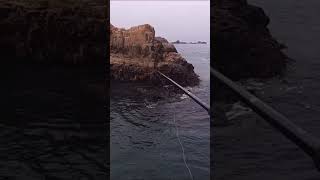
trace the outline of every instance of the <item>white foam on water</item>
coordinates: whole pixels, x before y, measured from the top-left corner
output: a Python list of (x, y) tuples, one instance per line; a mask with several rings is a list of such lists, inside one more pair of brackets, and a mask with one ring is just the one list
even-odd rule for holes
[(244, 115), (246, 115), (252, 113), (252, 110), (249, 108), (242, 105), (241, 102), (237, 102), (233, 104), (231, 110), (226, 113), (226, 116), (228, 120), (232, 120)]
[(182, 94), (180, 98), (180, 99), (184, 100), (182, 99), (186, 99), (190, 97), (185, 94)]
[(149, 104), (145, 102), (144, 105), (145, 103), (145, 107), (149, 108), (147, 109), (152, 109), (156, 107), (158, 104), (159, 103), (153, 103)]

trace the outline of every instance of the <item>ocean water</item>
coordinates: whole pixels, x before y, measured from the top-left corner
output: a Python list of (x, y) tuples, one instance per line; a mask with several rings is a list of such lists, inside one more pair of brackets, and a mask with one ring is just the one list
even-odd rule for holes
[[(210, 120), (207, 112), (185, 95), (167, 95), (160, 98), (153, 98), (154, 94), (155, 88), (146, 84), (129, 83), (111, 82), (110, 103), (110, 123), (111, 175), (111, 179), (115, 180), (130, 179), (190, 179), (188, 171), (183, 161), (181, 148), (177, 139), (175, 125), (177, 126), (181, 141), (184, 147), (187, 163), (195, 179), (209, 179), (210, 175)], [(199, 75), (201, 80), (200, 85), (189, 89), (202, 100), (209, 104), (210, 88), (209, 62), (210, 60), (209, 45), (176, 45), (177, 51), (195, 66), (195, 72)]]
[[(271, 20), (269, 27), (271, 32), (276, 39), (285, 44), (289, 48), (285, 51), (289, 57), (295, 60), (289, 64), (288, 70), (283, 78), (274, 78), (267, 81), (251, 80), (245, 85), (254, 87), (258, 96), (298, 125), (320, 139), (320, 123), (319, 119), (320, 115), (320, 53), (319, 49), (320, 37), (320, 13), (319, 9), (320, 5), (320, 1), (314, 0), (303, 1), (295, 0), (270, 0), (266, 1), (262, 0), (249, 0), (249, 3), (262, 7)], [(320, 174), (316, 169), (311, 158), (305, 154), (295, 145), (261, 119), (254, 113), (245, 108), (241, 103), (238, 102), (230, 107), (227, 113), (230, 119), (230, 125), (225, 127), (215, 127), (215, 139), (214, 146), (215, 154), (214, 158), (215, 164), (215, 179), (231, 179), (236, 180), (241, 179), (277, 179), (304, 180), (319, 179)]]
[(108, 139), (106, 127), (107, 127), (104, 95), (105, 97), (104, 78), (105, 71), (103, 68), (75, 67), (66, 67), (50, 65), (23, 63), (12, 65), (3, 65), (1, 71), (2, 74), (1, 79), (2, 88), (0, 88), (1, 107), (0, 120), (0, 179), (59, 179), (63, 180), (76, 179), (105, 179), (109, 176), (106, 170), (107, 153), (106, 144)]

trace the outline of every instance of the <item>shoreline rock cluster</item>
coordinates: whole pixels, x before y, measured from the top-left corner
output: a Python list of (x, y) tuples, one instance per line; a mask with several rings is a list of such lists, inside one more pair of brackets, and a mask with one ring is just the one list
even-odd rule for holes
[(246, 0), (217, 0), (212, 3), (213, 13), (212, 38), (213, 60), (212, 65), (226, 75), (234, 80), (237, 80), (245, 78), (270, 78), (283, 73), (286, 68), (288, 57), (281, 50), (285, 47), (276, 41), (271, 35), (267, 27), (270, 21), (269, 19), (261, 8), (248, 4)]
[[(58, 0), (54, 1), (42, 0), (33, 0), (29, 1), (17, 0), (8, 1), (0, 0), (0, 23), (1, 27), (0, 40), (0, 46), (2, 50), (2, 56), (5, 60), (5, 64), (19, 64), (23, 63), (46, 64), (68, 66), (79, 66), (105, 68), (108, 73), (110, 64), (111, 78), (119, 80), (128, 80), (133, 81), (138, 80), (147, 81), (151, 81), (155, 78), (154, 69), (152, 64), (154, 59), (158, 59), (157, 68), (183, 85), (188, 85), (192, 86), (197, 84), (199, 80), (193, 70), (193, 66), (178, 54), (174, 46), (168, 42), (164, 38), (156, 37), (153, 27), (141, 26), (135, 28), (131, 28), (128, 34), (123, 34), (124, 30), (114, 31), (116, 27), (110, 27), (108, 13), (109, 15), (109, 9), (106, 2), (101, 0), (94, 0), (90, 1), (84, 0)], [(115, 42), (110, 46), (110, 38), (107, 32), (111, 30), (112, 42)], [(108, 64), (108, 50), (112, 51), (110, 56), (112, 62)], [(124, 47), (120, 43), (126, 43)]]
[[(35, 61), (43, 63), (50, 62), (75, 65), (82, 64), (104, 64), (110, 49), (110, 72), (111, 78), (119, 80), (146, 81), (152, 81), (155, 76), (154, 71), (155, 67), (185, 86), (192, 86), (199, 83), (199, 78), (194, 72), (193, 68), (177, 51), (173, 45), (163, 38), (155, 36), (155, 30), (149, 25), (144, 25), (131, 28), (127, 30), (111, 26), (108, 22), (108, 9), (105, 1), (99, 0), (90, 1), (79, 0), (76, 4), (74, 0), (57, 1), (37, 0), (28, 1), (18, 0), (8, 1), (0, 0), (0, 20), (1, 30), (0, 37), (0, 46), (2, 50), (2, 57), (11, 62), (19, 58), (20, 62)], [(248, 4), (246, 0), (217, 0), (212, 3), (213, 12), (212, 37), (213, 60), (212, 65), (232, 79), (237, 80), (250, 77), (267, 78), (280, 74), (285, 70), (288, 59), (282, 51), (284, 46), (277, 42), (271, 35), (267, 27), (269, 20), (262, 9)], [(108, 37), (108, 30), (110, 30), (111, 37)], [(159, 59), (155, 64), (154, 59)], [(110, 48), (108, 43), (110, 40)]]
[(155, 30), (150, 24), (146, 24), (128, 28), (130, 29), (118, 28), (110, 24), (110, 73), (111, 79), (126, 81), (142, 81), (160, 84), (156, 70), (158, 70), (167, 75), (183, 86), (194, 86), (198, 84), (199, 80), (198, 76), (194, 71), (193, 65), (188, 63), (177, 51), (173, 44), (168, 42), (165, 38), (155, 36)]

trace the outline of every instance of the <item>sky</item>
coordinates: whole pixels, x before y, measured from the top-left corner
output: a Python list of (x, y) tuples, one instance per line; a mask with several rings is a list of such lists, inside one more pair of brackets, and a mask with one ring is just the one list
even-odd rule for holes
[(165, 38), (170, 41), (175, 41), (177, 40), (189, 42), (200, 41), (205, 41), (209, 42), (210, 38), (210, 1), (146, 1), (121, 1), (111, 1), (110, 5), (111, 24), (117, 27), (125, 28), (129, 28), (133, 26), (144, 24), (150, 24), (155, 28), (156, 36), (160, 36)]

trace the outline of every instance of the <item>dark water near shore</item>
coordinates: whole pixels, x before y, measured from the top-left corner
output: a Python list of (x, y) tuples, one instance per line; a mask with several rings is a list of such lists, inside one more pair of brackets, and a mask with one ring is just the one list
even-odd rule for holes
[[(164, 96), (164, 98), (158, 99), (153, 98), (155, 88), (144, 84), (111, 82), (111, 99), (110, 103), (111, 119), (110, 125), (111, 135), (111, 179), (115, 180), (128, 179), (189, 179), (188, 172), (183, 162), (181, 149), (176, 135), (173, 117), (175, 115), (182, 143), (184, 145), (187, 162), (195, 179), (209, 179), (210, 129), (209, 117), (206, 111), (184, 95), (172, 96)], [(209, 45), (176, 45), (177, 49), (188, 61), (194, 65), (196, 73), (200, 76), (201, 82), (199, 86), (189, 89), (201, 99), (209, 104), (209, 93), (210, 87), (209, 76)]]
[[(270, 0), (266, 1), (262, 0), (250, 0), (249, 2), (263, 8), (271, 20), (270, 29), (273, 35), (281, 42), (288, 46), (286, 53), (296, 61), (291, 63), (285, 76), (281, 79), (275, 78), (266, 82), (259, 82), (251, 81), (249, 84), (255, 88), (259, 97), (267, 102), (288, 117), (292, 121), (319, 138), (320, 138), (320, 92), (320, 53), (319, 49), (320, 39), (320, 23), (319, 19), (320, 15), (320, 1), (314, 0), (303, 1), (295, 0)], [(214, 144), (215, 152), (215, 172), (216, 179), (244, 179), (278, 179), (303, 180), (320, 179), (320, 173), (316, 171), (312, 160), (293, 144), (249, 110), (244, 108), (237, 102), (228, 113), (232, 125), (225, 127), (215, 127), (215, 140)]]
[(107, 139), (107, 128), (104, 94), (105, 96), (104, 82), (105, 71), (103, 68), (75, 67), (66, 67), (23, 63), (19, 63), (19, 65), (15, 64), (1, 66), (1, 76), (0, 103), (1, 107), (0, 120), (0, 179), (59, 179), (63, 180), (78, 179), (106, 179), (108, 176), (107, 168), (105, 164), (107, 160), (107, 149), (106, 145)]

